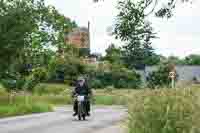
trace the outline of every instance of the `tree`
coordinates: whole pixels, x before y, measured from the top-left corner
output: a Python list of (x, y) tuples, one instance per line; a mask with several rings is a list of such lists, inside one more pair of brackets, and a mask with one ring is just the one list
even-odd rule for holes
[(106, 60), (110, 62), (112, 64), (116, 63), (117, 64), (121, 64), (121, 57), (122, 57), (121, 53), (121, 49), (116, 47), (114, 44), (111, 44), (106, 50), (106, 57), (105, 55), (104, 60)]
[(18, 57), (22, 56), (27, 57), (31, 57), (33, 53), (40, 52), (52, 45), (59, 47), (59, 45), (64, 45), (64, 33), (68, 33), (72, 28), (77, 26), (76, 23), (67, 18), (63, 15), (58, 12), (54, 7), (50, 6), (45, 6), (44, 0), (25, 0), (17, 1), (19, 0), (6, 1), (2, 0), (0, 4), (0, 20), (1, 18), (0, 26), (1, 24), (0, 31), (0, 38), (1, 42), (0, 49), (1, 47), (0, 56), (1, 56), (0, 60), (1, 66), (0, 65), (1, 72), (6, 70)]
[(178, 65), (184, 65), (185, 64), (184, 60), (180, 59), (179, 58), (179, 57), (174, 56), (170, 56), (167, 58), (167, 62)]
[(50, 49), (53, 46), (58, 48), (62, 48), (66, 47), (64, 38), (64, 34), (68, 34), (74, 27), (77, 27), (76, 23), (67, 18), (63, 15), (58, 12), (54, 7), (50, 6), (45, 6), (44, 0), (14, 0), (10, 1), (0, 1), (0, 39), (1, 43), (0, 48), (1, 49), (0, 54), (1, 58), (0, 59), (0, 74), (1, 82), (9, 89), (27, 89), (31, 90), (36, 85), (40, 82), (43, 81), (46, 74), (45, 70), (47, 69), (50, 60), (52, 60), (56, 53)]
[(1, 42), (0, 49), (1, 49), (0, 54), (1, 58), (0, 59), (1, 67), (0, 69), (3, 70), (7, 69), (9, 65), (13, 61), (15, 61), (15, 58), (20, 51), (24, 46), (29, 45), (29, 39), (28, 39), (33, 30), (37, 28), (37, 23), (40, 18), (37, 14), (41, 11), (40, 9), (43, 3), (38, 1), (36, 4), (34, 1), (29, 0), (25, 0), (19, 1), (16, 0), (12, 1), (1, 1), (0, 10), (0, 26), (1, 24), (0, 31), (0, 38)]
[(127, 1), (119, 2), (118, 8), (119, 12), (117, 16), (115, 27), (115, 33), (116, 37), (121, 39), (121, 40), (126, 42), (126, 44), (123, 48), (123, 53), (122, 53), (126, 66), (130, 68), (134, 68), (141, 67), (148, 64), (155, 56), (154, 51), (151, 45), (151, 40), (156, 37), (154, 32), (153, 34), (153, 29), (148, 21), (145, 20), (145, 16), (143, 10), (142, 10), (144, 7), (142, 2), (135, 3), (137, 2)]
[(194, 54), (190, 55), (186, 57), (185, 58), (184, 60), (185, 64), (190, 65), (200, 65), (200, 55), (197, 55)]

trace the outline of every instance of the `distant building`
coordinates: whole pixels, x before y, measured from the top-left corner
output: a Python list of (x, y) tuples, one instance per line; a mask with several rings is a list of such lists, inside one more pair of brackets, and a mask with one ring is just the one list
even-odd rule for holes
[(90, 52), (90, 24), (88, 21), (88, 27), (82, 27), (74, 28), (66, 37), (66, 44), (68, 44), (72, 45), (76, 48), (80, 49), (80, 51), (84, 53), (85, 51), (88, 55)]
[[(178, 75), (178, 82), (200, 82), (200, 66), (181, 65), (177, 65), (176, 67), (175, 65), (175, 69)], [(147, 78), (149, 75), (151, 73), (158, 70), (158, 66), (147, 66), (143, 69), (145, 70), (137, 70), (137, 71), (141, 76), (141, 78), (144, 83), (145, 84), (147, 80)]]

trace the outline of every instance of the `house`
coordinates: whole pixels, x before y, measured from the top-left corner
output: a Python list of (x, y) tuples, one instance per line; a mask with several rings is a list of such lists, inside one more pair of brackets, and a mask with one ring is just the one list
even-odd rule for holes
[(90, 22), (88, 22), (88, 27), (79, 27), (72, 29), (72, 31), (66, 35), (65, 36), (65, 41), (67, 45), (73, 45), (74, 47), (79, 49), (80, 52), (81, 50), (84, 54), (86, 51), (86, 55), (89, 55), (90, 53)]

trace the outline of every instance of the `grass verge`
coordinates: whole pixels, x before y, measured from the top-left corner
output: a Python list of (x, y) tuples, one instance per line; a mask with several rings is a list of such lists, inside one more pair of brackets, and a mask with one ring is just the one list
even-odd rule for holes
[(197, 90), (193, 89), (180, 89), (172, 90), (164, 89), (166, 90), (143, 91), (139, 91), (130, 97), (129, 102), (129, 118), (128, 123), (129, 133), (195, 133), (200, 132), (200, 111), (199, 113), (200, 107), (198, 98), (196, 95)]
[(0, 118), (13, 116), (22, 115), (36, 113), (40, 113), (53, 111), (52, 106), (48, 105), (50, 104), (38, 103), (33, 103), (31, 104), (22, 104), (16, 105), (18, 104), (12, 105), (8, 105), (0, 106)]

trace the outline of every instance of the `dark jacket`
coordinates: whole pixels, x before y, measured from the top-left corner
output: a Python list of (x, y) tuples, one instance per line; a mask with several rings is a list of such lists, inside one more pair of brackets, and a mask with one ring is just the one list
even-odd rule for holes
[(77, 94), (79, 95), (90, 96), (92, 92), (91, 93), (91, 89), (89, 89), (89, 88), (85, 83), (83, 86), (77, 85), (74, 90), (73, 95), (73, 96)]

